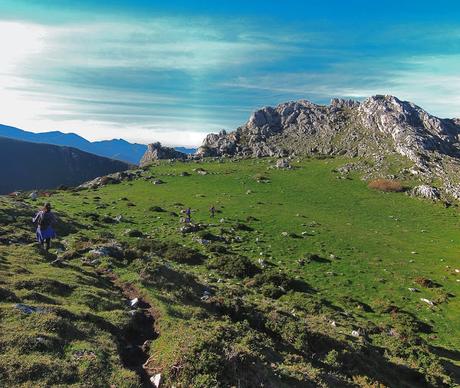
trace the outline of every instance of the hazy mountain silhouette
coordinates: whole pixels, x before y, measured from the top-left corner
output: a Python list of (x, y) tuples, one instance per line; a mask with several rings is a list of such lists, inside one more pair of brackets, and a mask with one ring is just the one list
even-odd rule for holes
[(52, 145), (21, 141), (8, 138), (0, 137), (0, 181), (0, 195), (17, 190), (26, 190), (52, 188), (62, 185), (75, 186), (93, 178), (111, 173), (129, 169), (132, 165), (124, 162), (95, 155), (70, 147)]
[[(0, 136), (20, 140), (64, 146), (73, 147), (97, 155), (124, 161), (137, 165), (147, 149), (146, 145), (134, 143), (130, 143), (122, 139), (116, 139), (91, 142), (76, 134), (72, 133), (64, 133), (57, 131), (38, 133), (29, 132), (13, 127), (0, 124)], [(197, 150), (192, 148), (177, 147), (176, 149), (185, 153), (193, 153)]]

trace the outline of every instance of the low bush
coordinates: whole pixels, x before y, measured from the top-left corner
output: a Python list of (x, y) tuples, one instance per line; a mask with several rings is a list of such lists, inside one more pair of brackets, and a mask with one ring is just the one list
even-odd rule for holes
[(237, 223), (234, 228), (235, 230), (244, 231), (252, 231), (255, 230), (251, 227), (243, 223)]
[(385, 192), (401, 192), (405, 190), (405, 189), (401, 182), (396, 180), (384, 179), (376, 179), (371, 181), (370, 181), (368, 185), (369, 188)]
[(437, 286), (431, 279), (429, 279), (422, 277), (417, 277), (414, 282), (421, 286), (427, 288), (433, 288)]
[(187, 247), (182, 246), (178, 244), (169, 244), (166, 248), (163, 254), (166, 259), (179, 263), (184, 264), (188, 264), (195, 265), (200, 264), (205, 260), (205, 256), (198, 251), (194, 249)]
[(219, 256), (211, 260), (208, 264), (208, 268), (214, 269), (221, 274), (225, 276), (242, 278), (247, 277), (251, 277), (255, 275), (259, 270), (247, 257), (243, 256), (229, 255), (228, 254)]
[(254, 285), (259, 286), (263, 295), (272, 298), (277, 299), (288, 291), (296, 288), (294, 279), (293, 279), (284, 272), (277, 272), (274, 270), (270, 270), (257, 274), (254, 278)]
[(203, 230), (199, 232), (198, 233), (199, 238), (212, 241), (216, 241), (221, 240), (221, 238), (217, 236), (216, 236), (210, 232), (205, 230)]
[(150, 211), (155, 212), (165, 212), (165, 211), (162, 207), (158, 206), (153, 206), (149, 208)]

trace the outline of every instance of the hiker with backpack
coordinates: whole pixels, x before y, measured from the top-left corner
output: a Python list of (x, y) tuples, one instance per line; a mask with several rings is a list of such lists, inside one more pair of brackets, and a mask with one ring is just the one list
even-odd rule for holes
[(189, 224), (190, 222), (191, 224), (191, 209), (189, 206), (185, 211), (186, 218), (185, 219), (185, 223)]
[(33, 219), (33, 223), (37, 225), (36, 233), (37, 239), (40, 245), (48, 252), (50, 248), (51, 239), (57, 237), (53, 227), (57, 220), (54, 214), (51, 210), (51, 203), (45, 203), (43, 209), (39, 211)]

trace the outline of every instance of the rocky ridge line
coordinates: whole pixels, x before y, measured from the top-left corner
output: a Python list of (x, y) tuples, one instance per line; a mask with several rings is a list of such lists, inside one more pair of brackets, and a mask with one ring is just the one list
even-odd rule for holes
[(247, 123), (232, 132), (221, 131), (219, 134), (208, 134), (196, 154), (200, 156), (282, 157), (300, 155), (345, 155), (351, 157), (362, 157), (372, 160), (377, 166), (383, 163), (386, 156), (397, 155), (406, 160), (411, 167), (404, 170), (429, 184), (435, 179), (441, 179), (444, 192), (460, 200), (460, 182), (458, 178), (460, 171), (460, 119), (442, 119), (434, 116), (412, 103), (387, 95), (377, 95), (360, 102), (351, 100), (333, 99), (330, 105), (320, 105), (304, 100), (283, 103), (275, 107), (265, 107), (253, 113)]

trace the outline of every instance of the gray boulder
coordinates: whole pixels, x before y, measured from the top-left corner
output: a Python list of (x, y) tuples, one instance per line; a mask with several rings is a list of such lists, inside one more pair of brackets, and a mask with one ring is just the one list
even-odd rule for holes
[(158, 142), (147, 145), (147, 150), (143, 156), (140, 162), (141, 167), (145, 166), (153, 162), (158, 160), (171, 159), (186, 159), (187, 155), (186, 154), (169, 147), (164, 147)]
[(438, 189), (437, 188), (426, 185), (415, 186), (411, 191), (411, 195), (432, 200), (439, 200), (440, 198), (440, 193)]

